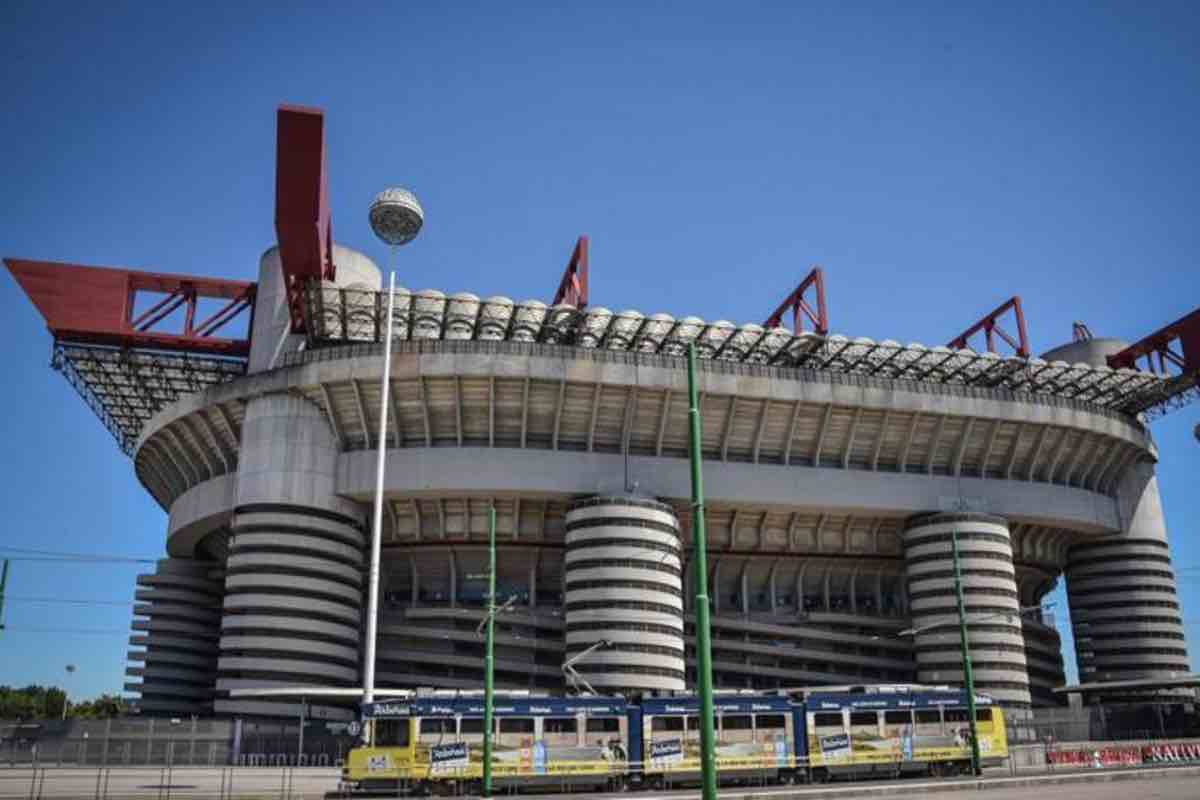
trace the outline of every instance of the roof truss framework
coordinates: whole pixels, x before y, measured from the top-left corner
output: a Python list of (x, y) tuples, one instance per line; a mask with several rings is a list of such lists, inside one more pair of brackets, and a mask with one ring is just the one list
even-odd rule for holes
[(67, 379), (114, 437), (123, 452), (131, 456), (145, 423), (160, 410), (181, 397), (230, 380), (243, 374), (246, 366), (242, 360), (190, 354), (128, 349), (107, 346), (55, 342), (51, 365)]
[[(725, 334), (723, 344), (708, 357), (719, 361), (869, 376), (894, 380), (981, 387), (1070, 399), (1118, 412), (1156, 416), (1196, 398), (1195, 375), (1189, 380), (1126, 368), (1116, 369), (983, 352), (962, 348), (936, 347), (807, 333), (792, 334), (760, 330), (734, 346), (739, 329), (732, 335)], [(581, 346), (586, 341), (599, 341), (608, 349), (670, 354), (672, 340), (683, 325), (678, 321), (657, 336), (624, 337), (608, 335), (622, 318), (590, 316), (586, 310), (574, 309), (552, 323), (542, 307), (491, 307), (482, 300), (480, 314), (517, 318), (523, 314), (546, 317), (534, 342)], [(312, 284), (306, 294), (310, 346), (314, 348), (380, 341), (381, 324), (365, 325), (355, 332), (335, 323), (352, 307), (357, 311), (383, 308), (366, 290), (330, 289)], [(704, 342), (716, 326), (706, 324), (688, 338), (698, 343)], [(414, 317), (407, 326), (410, 337), (417, 328)], [(408, 314), (413, 315), (418, 303), (412, 302)], [(599, 319), (606, 329), (595, 328)], [(505, 338), (513, 337), (512, 325)]]

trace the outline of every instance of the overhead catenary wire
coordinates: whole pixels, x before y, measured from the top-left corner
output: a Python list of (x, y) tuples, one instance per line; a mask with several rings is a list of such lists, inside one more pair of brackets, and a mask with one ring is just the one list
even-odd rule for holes
[(121, 554), (94, 554), (53, 551), (17, 547), (5, 545), (0, 545), (0, 553), (14, 553), (21, 554), (16, 556), (3, 555), (2, 557), (12, 561), (50, 561), (106, 563), (127, 563), (150, 564), (157, 563), (157, 559), (132, 556)]
[(4, 634), (15, 633), (26, 633), (68, 635), (115, 635), (128, 636), (131, 632), (127, 629), (83, 629), (61, 628), (28, 628), (5, 626)]
[(137, 604), (137, 601), (130, 600), (126, 601), (91, 599), (59, 598), (36, 597), (6, 596), (4, 601), (9, 602), (42, 603), (103, 606), (131, 606)]

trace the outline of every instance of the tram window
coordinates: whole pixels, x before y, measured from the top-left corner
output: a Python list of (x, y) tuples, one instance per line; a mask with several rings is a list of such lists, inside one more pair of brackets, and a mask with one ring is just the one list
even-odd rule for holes
[(818, 729), (825, 728), (831, 728), (841, 730), (844, 728), (842, 713), (818, 713), (814, 715), (814, 727)]
[(947, 723), (963, 723), (967, 722), (967, 713), (965, 709), (957, 709), (944, 709), (944, 718)]
[(586, 733), (615, 733), (619, 732), (619, 720), (614, 717), (606, 717), (604, 718), (589, 718), (586, 722)]
[(890, 726), (895, 725), (908, 725), (912, 723), (911, 711), (885, 711), (885, 724)]
[(992, 722), (992, 709), (988, 708), (984, 709), (977, 709), (976, 714), (976, 722)]
[(942, 731), (942, 725), (940, 712), (936, 709), (920, 709), (915, 711), (915, 721), (914, 732), (918, 735), (941, 735)]
[(684, 729), (684, 722), (683, 717), (677, 716), (656, 716), (652, 718), (651, 732), (682, 732)]
[(449, 735), (455, 734), (455, 718), (425, 718), (420, 720), (420, 734)]
[(575, 734), (577, 731), (577, 720), (572, 717), (546, 717), (543, 721), (543, 732), (546, 734)]
[(465, 735), (469, 734), (482, 735), (484, 727), (482, 718), (469, 718), (463, 717), (460, 722), (460, 732)]
[(781, 715), (761, 715), (755, 715), (756, 740), (762, 742), (771, 742), (786, 735), (785, 717)]
[(375, 720), (375, 747), (408, 747), (409, 741), (410, 719), (391, 719), (389, 720)]
[(850, 716), (850, 722), (851, 726), (861, 726), (876, 727), (878, 724), (878, 719), (877, 712), (852, 712)]
[(527, 734), (532, 734), (534, 731), (534, 722), (533, 718), (525, 717), (505, 717), (500, 719), (500, 733)]
[(752, 728), (751, 715), (732, 715), (722, 717), (722, 729), (727, 731), (742, 730), (749, 730)]

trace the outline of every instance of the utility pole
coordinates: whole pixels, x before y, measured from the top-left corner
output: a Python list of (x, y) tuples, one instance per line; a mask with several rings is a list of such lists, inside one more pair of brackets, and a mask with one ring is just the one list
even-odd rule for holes
[(8, 573), (9, 565), (9, 560), (4, 558), (0, 574), (0, 630), (4, 630), (3, 616), (4, 596)]
[(711, 644), (706, 557), (707, 550), (701, 460), (701, 424), (695, 375), (696, 367), (696, 351), (694, 343), (688, 343), (689, 455), (691, 474), (693, 537), (696, 593), (695, 597), (698, 689), (700, 703), (702, 796), (703, 800), (717, 800)]
[(482, 768), (482, 798), (490, 798), (492, 794), (492, 767), (494, 700), (494, 626), (496, 611), (495, 597), (496, 587), (496, 516), (494, 504), (489, 506), (488, 519), (488, 578), (485, 647), (483, 761)]
[(302, 695), (300, 701), (298, 744), (296, 766), (303, 766), (304, 752), (304, 731), (306, 720), (306, 708), (307, 698)]
[(981, 775), (981, 763), (976, 720), (976, 709), (973, 673), (969, 649), (969, 642), (959, 554), (957, 530), (952, 530), (951, 535), (954, 573), (954, 580), (960, 629), (961, 649), (965, 691), (967, 696), (967, 708), (971, 754), (971, 771), (976, 776)]

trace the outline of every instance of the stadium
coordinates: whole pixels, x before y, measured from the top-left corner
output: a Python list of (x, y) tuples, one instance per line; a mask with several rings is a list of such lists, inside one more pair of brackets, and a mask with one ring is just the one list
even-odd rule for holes
[[(128, 673), (144, 713), (295, 716), (296, 700), (230, 696), (239, 688), (325, 685), (351, 688), (361, 684), (366, 580), (380, 422), (387, 417), (385, 504), (376, 676), (381, 688), (482, 686), (488, 509), (498, 514), (496, 686), (564, 692), (564, 660), (602, 640), (611, 643), (574, 666), (599, 691), (666, 693), (693, 685), (694, 660), (685, 350), (697, 345), (705, 467), (715, 684), (724, 688), (962, 682), (950, 532), (959, 538), (976, 686), (1016, 714), (1057, 702), (1050, 690), (1065, 683), (1061, 641), (1038, 607), (1062, 577), (1066, 581), (1082, 680), (1179, 677), (1189, 669), (1147, 418), (1196, 394), (1192, 380), (1134, 367), (1150, 350), (1086, 333), (1039, 358), (1028, 353), (1019, 302), (1010, 302), (946, 347), (830, 335), (818, 270), (761, 325), (672, 317), (653, 308), (615, 312), (587, 305), (587, 240), (579, 239), (556, 297), (548, 302), (398, 288), (389, 298), (378, 266), (362, 253), (333, 241), (325, 192), (324, 120), (319, 111), (279, 109), (276, 245), (262, 255), (255, 283), (7, 259), (9, 269), (44, 316), (54, 337), (54, 362), (131, 457), (136, 477), (169, 516), (162, 561), (138, 581)], [(392, 331), (390, 402), (382, 408), (383, 350), (389, 321)], [(314, 717), (351, 720), (352, 702), (317, 702)], [(385, 192), (381, 207), (420, 209), (410, 195)], [(154, 323), (187, 310), (182, 333), (162, 333)], [(217, 337), (224, 323), (246, 319), (246, 338)], [(224, 304), (208, 319), (195, 320), (198, 297)], [(131, 300), (140, 291), (161, 299), (139, 314)], [(998, 320), (1014, 312), (1021, 334), (1009, 337)], [(1015, 346), (1011, 356), (994, 352), (997, 336)], [(977, 333), (987, 336), (987, 350), (966, 347)]]

